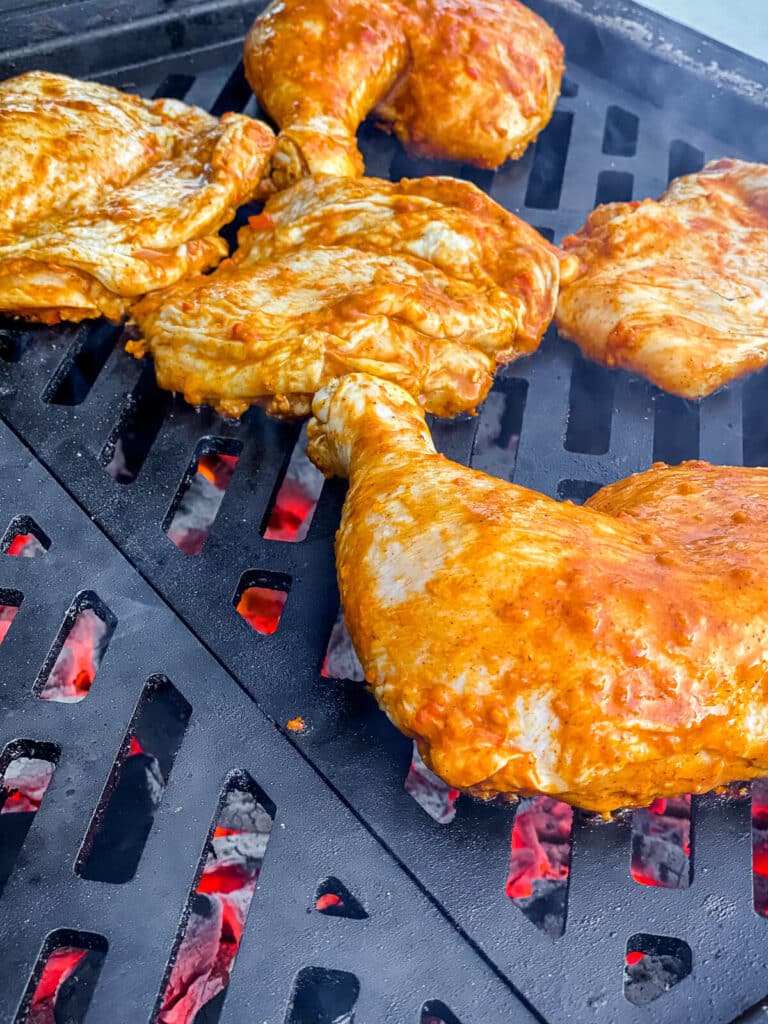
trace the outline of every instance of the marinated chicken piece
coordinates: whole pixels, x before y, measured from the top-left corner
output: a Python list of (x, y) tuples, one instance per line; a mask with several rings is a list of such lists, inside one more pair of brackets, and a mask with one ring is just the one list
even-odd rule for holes
[(705, 791), (729, 782), (768, 774), (768, 504), (768, 470), (689, 462), (673, 468), (662, 464), (601, 490), (583, 507), (563, 503), (454, 463), (436, 453), (419, 406), (397, 385), (357, 373), (330, 384), (314, 398), (308, 454), (324, 473), (350, 477), (336, 548), (340, 595), (353, 643), (379, 704), (400, 729), (416, 740), (426, 763), (450, 785), (479, 794), (545, 794), (605, 815), (616, 808), (648, 805), (656, 797)]
[[(536, 348), (554, 312), (560, 271), (558, 251), (527, 225), (502, 209), (471, 184), (449, 178), (426, 178), (393, 184), (379, 179), (305, 178), (290, 189), (270, 198), (263, 212), (240, 231), (238, 251), (213, 274), (184, 281), (172, 289), (145, 297), (131, 312), (142, 337), (127, 348), (138, 356), (152, 352), (159, 386), (182, 393), (191, 404), (211, 403), (222, 415), (239, 416), (254, 402), (264, 403), (274, 416), (307, 415), (313, 393), (334, 377), (357, 369), (388, 378), (407, 388), (429, 411), (445, 416), (472, 409), (488, 393), (495, 367)], [(567, 259), (565, 273), (576, 268)]]
[(565, 248), (580, 259), (580, 273), (561, 291), (556, 318), (561, 335), (577, 343), (585, 355), (600, 363), (637, 372), (665, 390), (687, 398), (702, 398), (740, 375), (764, 366), (768, 360), (768, 165), (724, 159), (708, 164), (701, 172), (678, 178), (660, 200), (611, 204), (596, 208), (580, 231), (562, 242)]
[(363, 161), (354, 138), (359, 123), (370, 113), (411, 151), (422, 156), (464, 161), (493, 169), (509, 157), (518, 158), (549, 121), (559, 92), (563, 68), (563, 48), (552, 30), (542, 19), (514, 0), (388, 0), (372, 5), (355, 0), (274, 0), (252, 27), (245, 44), (245, 72), (262, 106), (282, 129), (273, 165), (273, 178), (282, 185), (308, 172), (341, 175), (362, 175)]
[(153, 289), (166, 287), (188, 274), (215, 266), (229, 251), (217, 232), (258, 189), (275, 140), (267, 126), (241, 115), (227, 114), (220, 121), (201, 110), (171, 99), (145, 100), (110, 87), (43, 72), (34, 72), (0, 83), (0, 312), (49, 323), (99, 316), (119, 320), (132, 300)]

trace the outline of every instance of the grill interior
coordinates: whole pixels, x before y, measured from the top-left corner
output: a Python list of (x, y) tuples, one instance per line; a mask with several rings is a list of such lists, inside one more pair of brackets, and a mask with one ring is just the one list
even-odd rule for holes
[[(330, 679), (321, 670), (338, 609), (332, 546), (344, 484), (325, 483), (305, 539), (289, 543), (274, 526), (272, 508), (300, 439), (300, 426), (273, 422), (256, 409), (234, 424), (156, 390), (152, 368), (122, 352), (121, 329), (107, 324), (22, 328), (9, 323), (0, 330), (0, 482), (5, 520), (29, 516), (51, 548), (44, 558), (0, 558), (0, 582), (10, 607), (25, 599), (0, 654), (10, 713), (1, 726), (0, 747), (21, 739), (54, 745), (58, 764), (0, 903), (12, 940), (2, 962), (0, 1018), (11, 1021), (46, 935), (66, 928), (91, 937), (87, 948), (104, 953), (87, 1020), (149, 1020), (228, 771), (243, 793), (257, 786), (261, 805), (276, 808), (269, 850), (220, 1020), (310, 1021), (440, 1020), (655, 1021), (730, 1021), (768, 992), (765, 920), (753, 911), (749, 799), (693, 798), (691, 885), (677, 890), (637, 885), (630, 876), (630, 819), (604, 824), (574, 814), (564, 932), (557, 940), (522, 914), (503, 892), (515, 809), (457, 799), (455, 816), (431, 817), (405, 790), (412, 745), (392, 728), (356, 679)], [(759, 159), (767, 116), (759, 101), (717, 91), (706, 111), (727, 142), (657, 106), (660, 73), (643, 48), (588, 19), (571, 4), (538, 3), (566, 41), (569, 73), (553, 121), (524, 158), (493, 173), (410, 158), (395, 141), (365, 124), (359, 134), (368, 174), (397, 177), (445, 172), (466, 177), (555, 240), (578, 228), (595, 203), (658, 195), (670, 179), (722, 154)], [(768, 465), (767, 375), (758, 374), (697, 404), (673, 398), (635, 377), (588, 364), (551, 330), (539, 352), (502, 371), (479, 417), (432, 423), (436, 443), (450, 457), (559, 498), (583, 501), (599, 486), (645, 468), (654, 460)], [(192, 710), (145, 847), (131, 880), (112, 885), (72, 870), (107, 781), (148, 678), (167, 680)], [(32, 689), (76, 593), (91, 592), (117, 623), (87, 701), (69, 706), (35, 699)], [(181, 98), (213, 110), (259, 113), (239, 68), (217, 48), (104, 75), (122, 87)], [(170, 542), (204, 459), (209, 472), (227, 472), (228, 484), (194, 554)], [(631, 1002), (622, 991), (627, 953), (646, 952), (680, 959), (688, 975), (653, 1003)], [(348, 921), (307, 911), (322, 879), (340, 880), (368, 916)], [(283, 595), (275, 632), (253, 629), (241, 612), (252, 589)], [(604, 64), (613, 39), (632, 65)], [(736, 141), (727, 123), (733, 108), (742, 116), (733, 130), (755, 144)], [(323, 1002), (321, 982), (345, 997)], [(225, 231), (231, 241), (252, 207)], [(676, 71), (666, 68), (672, 108)]]

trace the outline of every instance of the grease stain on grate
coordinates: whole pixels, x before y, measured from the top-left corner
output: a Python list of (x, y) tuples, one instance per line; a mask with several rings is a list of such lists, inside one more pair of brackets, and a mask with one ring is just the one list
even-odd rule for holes
[(691, 795), (675, 798), (658, 798), (647, 808), (635, 810), (632, 815), (631, 876), (636, 883), (650, 886), (674, 889), (688, 888), (691, 883)]
[(689, 975), (692, 968), (692, 955), (690, 947), (684, 940), (666, 936), (638, 933), (629, 938), (626, 948), (624, 971), (624, 995), (627, 1000), (637, 1006), (643, 1006), (664, 995)]
[(359, 920), (365, 919), (369, 916), (361, 903), (338, 878), (331, 876), (319, 885), (315, 897), (314, 909), (323, 915)]
[(93, 591), (83, 591), (76, 595), (65, 616), (64, 621), (40, 672), (34, 687), (34, 694), (43, 700), (67, 703), (81, 702), (88, 695), (117, 624), (117, 618)]
[(60, 748), (54, 744), (29, 740), (16, 740), (6, 746), (0, 758), (0, 771), (2, 775), (2, 783), (0, 787), (0, 894), (11, 874), (55, 770), (60, 754)]
[(311, 462), (306, 453), (307, 438), (305, 425), (302, 429), (291, 455), (284, 474), (271, 504), (263, 534), (265, 539), (278, 541), (299, 542), (306, 539), (325, 480), (324, 476)]
[(291, 577), (285, 574), (258, 570), (249, 570), (241, 576), (233, 601), (237, 611), (256, 632), (265, 635), (272, 635), (277, 631), (288, 596), (291, 584)]
[(312, 966), (302, 969), (296, 977), (291, 994), (285, 1024), (354, 1024), (354, 1009), (360, 990), (360, 985), (356, 976), (348, 972)]
[(52, 543), (47, 535), (30, 516), (22, 515), (13, 518), (0, 541), (0, 553), (15, 557), (32, 558), (43, 556), (49, 549)]
[(196, 556), (200, 554), (210, 534), (242, 451), (242, 443), (232, 439), (213, 437), (206, 437), (199, 442), (163, 522), (163, 530), (180, 551), (187, 556)]
[(89, 880), (122, 884), (134, 877), (156, 814), (162, 800), (172, 767), (183, 740), (192, 711), (191, 706), (166, 677), (156, 675), (147, 681), (121, 745), (75, 865), (76, 873)]
[(224, 785), (174, 945), (163, 986), (152, 1017), (153, 1024), (176, 1024), (180, 1021), (193, 1021), (204, 1008), (206, 1024), (214, 1024), (220, 1017), (238, 949), (263, 862), (276, 811), (275, 806), (245, 771), (232, 771)]
[(65, 1022), (69, 1024), (83, 1024), (108, 948), (106, 939), (98, 934), (65, 929), (60, 929), (50, 934), (45, 941), (15, 1020), (14, 1024), (41, 1024), (45, 1022)]
[(546, 796), (520, 800), (512, 830), (506, 895), (531, 923), (553, 939), (559, 938), (565, 931), (573, 828), (573, 807)]

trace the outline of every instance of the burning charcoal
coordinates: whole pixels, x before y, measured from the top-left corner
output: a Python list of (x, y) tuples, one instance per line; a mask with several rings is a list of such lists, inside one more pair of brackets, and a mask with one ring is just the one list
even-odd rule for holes
[(310, 461), (306, 454), (306, 426), (304, 426), (294, 448), (289, 464), (273, 505), (264, 535), (265, 539), (298, 542), (304, 540), (308, 532), (324, 482), (324, 476)]
[(19, 609), (18, 605), (6, 605), (0, 604), (0, 643), (3, 642)]
[(651, 1002), (668, 991), (689, 973), (690, 968), (681, 957), (670, 954), (655, 954), (629, 953), (626, 959), (624, 991), (626, 998), (635, 1005), (641, 1006)]
[(428, 768), (419, 754), (416, 744), (414, 742), (412, 760), (404, 788), (415, 801), (439, 824), (448, 824), (454, 819), (456, 812), (456, 804), (460, 791), (449, 786)]
[[(61, 1024), (65, 1022), (81, 1020), (83, 1017), (63, 1016), (59, 996), (63, 991), (65, 983), (75, 972), (89, 951), (82, 948), (63, 946), (53, 950), (49, 955), (33, 996), (29, 1012), (24, 1024)], [(65, 1004), (73, 1000), (73, 985), (67, 989), (67, 997), (64, 1001)], [(91, 989), (87, 994), (89, 998)]]
[(199, 457), (196, 470), (174, 512), (172, 520), (167, 529), (167, 535), (184, 554), (192, 556), (199, 555), (209, 535), (238, 460), (239, 456), (216, 453), (207, 453)]
[[(273, 820), (251, 793), (234, 788), (225, 797), (209, 847), (204, 868), (194, 896), (184, 934), (176, 955), (164, 995), (158, 1024), (215, 1024), (221, 1007), (253, 894), (256, 887)], [(199, 1016), (204, 1007), (207, 1013)]]
[(691, 800), (690, 795), (678, 798), (658, 799), (649, 808), (635, 811), (632, 817), (632, 846), (631, 873), (634, 880), (642, 884), (671, 888), (687, 888), (690, 882), (690, 826)]
[(39, 807), (55, 768), (52, 762), (39, 758), (17, 757), (8, 764), (3, 777), (2, 789), (5, 794), (5, 798), (0, 809), (0, 814), (27, 812), (34, 813)]
[(60, 702), (77, 702), (83, 700), (89, 691), (109, 641), (111, 628), (92, 608), (85, 607), (78, 613), (39, 695), (42, 699)]
[(18, 533), (12, 540), (7, 549), (6, 554), (13, 556), (25, 558), (34, 558), (46, 554), (46, 549), (37, 537), (31, 533)]
[(753, 780), (751, 787), (752, 801), (751, 817), (753, 861), (753, 891), (754, 909), (759, 915), (768, 916), (768, 779)]
[(528, 919), (552, 938), (562, 936), (565, 926), (566, 900), (570, 867), (571, 835), (573, 816), (573, 808), (550, 797), (537, 797), (520, 801), (513, 826), (508, 877), (506, 887), (507, 895)]
[(321, 672), (322, 677), (328, 678), (362, 682), (365, 678), (364, 671), (357, 657), (350, 637), (344, 624), (343, 609), (339, 608), (338, 614), (331, 632)]

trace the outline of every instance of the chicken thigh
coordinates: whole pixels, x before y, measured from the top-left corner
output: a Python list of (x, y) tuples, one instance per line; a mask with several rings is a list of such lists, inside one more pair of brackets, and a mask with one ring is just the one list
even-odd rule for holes
[[(559, 250), (468, 182), (447, 178), (427, 178), (390, 183), (381, 179), (307, 178), (267, 201), (264, 211), (239, 232), (237, 252), (213, 274), (192, 279), (144, 299), (131, 311), (142, 337), (127, 347), (135, 354), (153, 353), (159, 386), (183, 393), (192, 404), (210, 403), (225, 415), (240, 416), (253, 402), (262, 402), (274, 416), (307, 415), (314, 392), (334, 377), (357, 369), (387, 377), (407, 388), (431, 412), (448, 416), (474, 407), (487, 393), (496, 367), (535, 349), (553, 314), (561, 271)], [(564, 274), (575, 271), (575, 261), (566, 257)]]
[(674, 468), (662, 464), (601, 490), (583, 507), (563, 503), (449, 461), (435, 451), (421, 409), (406, 392), (391, 383), (357, 373), (330, 384), (315, 397), (309, 430), (309, 455), (324, 473), (350, 477), (336, 548), (339, 587), (350, 636), (379, 704), (402, 731), (415, 738), (425, 762), (449, 784), (485, 797), (495, 794), (546, 794), (604, 815), (620, 807), (647, 806), (655, 797), (706, 791), (719, 785), (768, 773), (768, 550), (762, 539), (768, 527), (768, 470), (689, 462)]
[(354, 137), (359, 124), (372, 110), (377, 121), (390, 128), (406, 147), (417, 155), (463, 161), (494, 169), (509, 157), (518, 158), (550, 119), (560, 88), (563, 66), (563, 48), (552, 30), (543, 20), (515, 0), (385, 0), (373, 5), (354, 0), (275, 0), (256, 21), (245, 42), (245, 71), (262, 107), (282, 128), (272, 175), (281, 186), (306, 173), (361, 175), (364, 165)]
[(579, 272), (561, 293), (557, 311), (558, 330), (564, 337), (574, 340), (588, 357), (610, 366), (633, 370), (667, 391), (688, 398), (704, 397), (731, 380), (768, 363), (768, 165), (724, 159), (707, 165), (701, 172), (677, 179), (659, 200), (610, 204), (593, 210), (581, 231), (565, 239), (562, 246), (580, 260)]
[(216, 233), (257, 190), (273, 149), (274, 137), (266, 125), (235, 113), (218, 120), (200, 109), (169, 99), (145, 100), (106, 86), (43, 72), (34, 72), (0, 83), (0, 312), (49, 323), (104, 315), (117, 321), (136, 297), (217, 264), (227, 252), (226, 242)]

